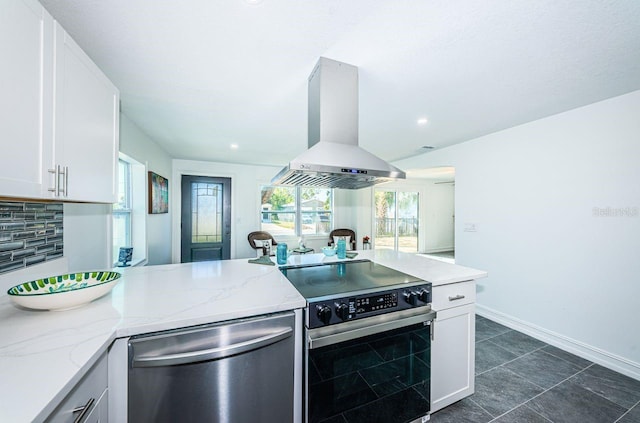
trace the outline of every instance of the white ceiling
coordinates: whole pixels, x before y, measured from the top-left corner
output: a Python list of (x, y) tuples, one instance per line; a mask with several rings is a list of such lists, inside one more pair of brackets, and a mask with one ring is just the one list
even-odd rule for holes
[[(40, 0), (120, 89), (123, 112), (175, 158), (258, 164), (283, 165), (307, 147), (306, 82), (320, 55), (360, 67), (360, 146), (389, 161), (416, 155), (426, 145), (439, 148), (617, 95), (640, 89), (640, 0), (262, 0), (255, 4), (244, 0)], [(426, 126), (416, 124), (421, 116), (430, 119)], [(236, 150), (229, 149), (232, 142), (240, 147)]]

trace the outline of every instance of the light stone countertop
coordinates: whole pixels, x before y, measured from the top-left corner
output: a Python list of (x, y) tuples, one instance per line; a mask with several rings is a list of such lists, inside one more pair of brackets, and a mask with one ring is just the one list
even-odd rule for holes
[[(487, 276), (487, 272), (463, 266), (447, 263), (443, 261), (431, 259), (417, 254), (409, 254), (386, 249), (382, 250), (359, 250), (357, 256), (352, 260), (359, 260), (366, 259), (414, 276), (431, 283), (435, 286), (483, 278)], [(329, 263), (339, 261), (336, 256), (326, 257), (322, 254), (308, 254), (304, 255), (293, 255), (289, 257), (288, 264), (293, 265), (301, 265), (319, 263)]]
[[(61, 401), (116, 338), (157, 331), (260, 315), (305, 307), (306, 301), (279, 271), (276, 266), (249, 264), (246, 259), (116, 269), (124, 275), (109, 295), (76, 309), (56, 312), (27, 310), (16, 307), (3, 292), (0, 298), (0, 422), (19, 422), (40, 421), (51, 413), (56, 405)], [(418, 277), (437, 285), (486, 277), (486, 272), (446, 263), (411, 254), (396, 253), (390, 250), (360, 251), (356, 259), (368, 259)], [(340, 261), (334, 257), (325, 257), (321, 254), (292, 255), (287, 264), (307, 264)]]

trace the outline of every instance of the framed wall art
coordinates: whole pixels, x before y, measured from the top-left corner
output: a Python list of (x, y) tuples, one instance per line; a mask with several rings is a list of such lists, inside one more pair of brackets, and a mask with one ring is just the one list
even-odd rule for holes
[(168, 180), (165, 178), (149, 170), (148, 175), (148, 196), (149, 200), (148, 205), (148, 213), (153, 214), (168, 213)]

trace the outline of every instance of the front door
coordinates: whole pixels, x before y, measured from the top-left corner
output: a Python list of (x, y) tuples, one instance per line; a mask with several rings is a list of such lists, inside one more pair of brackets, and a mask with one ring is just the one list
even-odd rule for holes
[(231, 214), (231, 178), (226, 178), (182, 175), (181, 257), (181, 263), (211, 260), (221, 260), (230, 259)]

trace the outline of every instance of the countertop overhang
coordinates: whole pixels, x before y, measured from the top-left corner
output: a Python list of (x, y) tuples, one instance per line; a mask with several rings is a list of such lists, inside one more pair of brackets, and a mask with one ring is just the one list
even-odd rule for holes
[[(57, 312), (25, 310), (14, 306), (6, 294), (0, 297), (0, 373), (2, 380), (0, 387), (0, 421), (23, 422), (43, 420), (68, 393), (116, 338), (145, 333), (261, 315), (300, 308), (306, 306), (306, 301), (281, 273), (277, 266), (267, 266), (248, 263), (247, 259), (126, 268), (118, 268), (123, 274), (122, 280), (108, 295), (77, 309)], [(486, 272), (430, 259), (412, 254), (398, 253), (390, 250), (360, 251), (356, 259), (368, 259), (433, 283), (434, 286), (486, 277)], [(334, 257), (326, 257), (321, 254), (291, 255), (288, 264), (308, 264), (340, 261)]]

